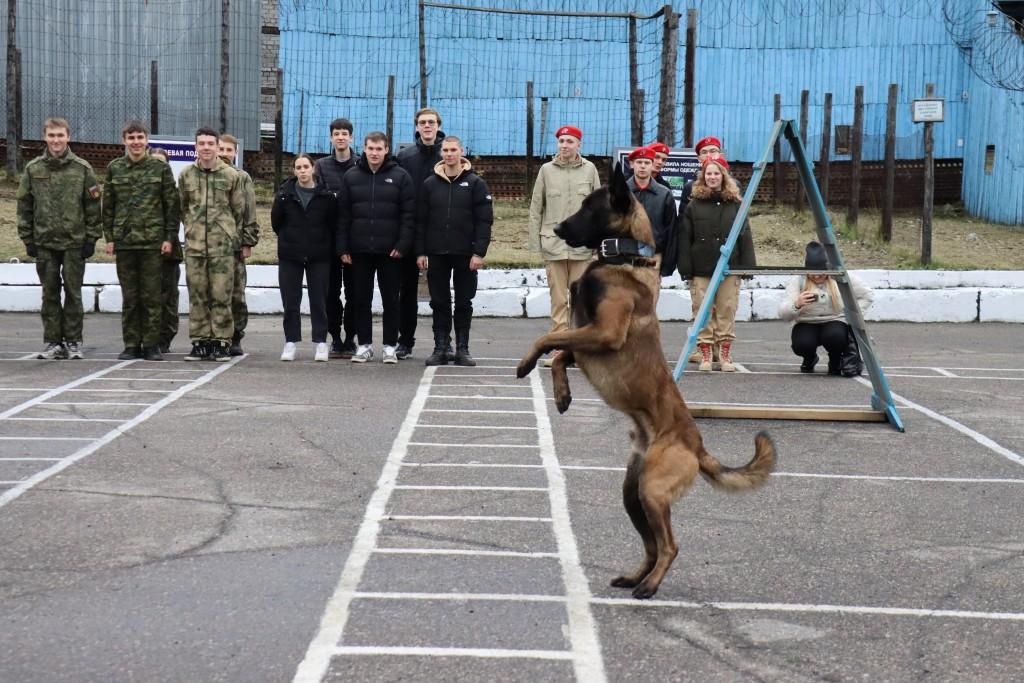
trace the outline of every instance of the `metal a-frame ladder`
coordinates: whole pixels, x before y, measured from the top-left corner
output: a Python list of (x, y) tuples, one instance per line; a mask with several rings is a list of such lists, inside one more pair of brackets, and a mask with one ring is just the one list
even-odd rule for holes
[[(871, 344), (862, 314), (852, 290), (848, 274), (836, 242), (834, 232), (795, 122), (791, 120), (777, 120), (760, 161), (753, 166), (754, 172), (726, 242), (720, 249), (720, 256), (701, 305), (689, 330), (687, 340), (672, 373), (677, 384), (683, 375), (688, 358), (695, 347), (698, 333), (707, 324), (718, 287), (726, 275), (800, 274), (821, 273), (834, 276), (843, 302), (845, 318), (855, 336), (874, 391), (870, 409), (800, 408), (777, 406), (764, 407), (710, 406), (691, 406), (691, 412), (696, 417), (765, 418), (784, 419), (856, 421), (887, 421), (902, 433), (904, 427), (896, 409), (886, 378)], [(791, 147), (801, 183), (807, 195), (816, 224), (817, 237), (825, 250), (832, 270), (809, 270), (805, 268), (782, 268), (730, 269), (728, 263), (767, 165), (773, 146), (783, 134)]]

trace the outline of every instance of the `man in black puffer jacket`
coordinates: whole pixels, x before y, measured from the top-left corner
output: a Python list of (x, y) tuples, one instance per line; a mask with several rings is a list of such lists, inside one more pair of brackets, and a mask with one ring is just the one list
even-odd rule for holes
[[(415, 133), (415, 144), (401, 150), (397, 155), (398, 164), (411, 175), (415, 192), (419, 192), (424, 181), (432, 175), (435, 165), (441, 161), (441, 147), (446, 135), (440, 130), (441, 116), (434, 108), (422, 108), (414, 115)], [(415, 342), (418, 306), (418, 283), (419, 271), (414, 253), (402, 260), (402, 275), (400, 288), (398, 357), (402, 359), (410, 356)]]
[(413, 251), (415, 231), (415, 193), (410, 176), (389, 154), (389, 140), (383, 132), (373, 131), (364, 138), (364, 152), (354, 167), (344, 174), (338, 196), (338, 224), (335, 249), (343, 264), (352, 266), (353, 299), (356, 327), (359, 344), (352, 358), (352, 362), (363, 363), (373, 358), (371, 308), (374, 274), (377, 276), (383, 307), (383, 363), (397, 363), (398, 309), (401, 258)]
[(426, 269), (433, 314), (434, 350), (424, 363), (429, 366), (448, 364), (447, 352), (452, 326), (452, 306), (449, 282), (454, 278), (455, 301), (454, 320), (456, 335), (455, 364), (463, 366), (477, 365), (469, 352), (469, 333), (477, 284), (477, 272), (482, 265), (489, 245), (493, 220), (492, 198), (485, 182), (473, 172), (469, 161), (463, 157), (464, 150), (460, 139), (450, 135), (442, 143), (442, 161), (435, 166), (433, 175), (426, 179), (419, 192), (417, 203), (416, 253), (419, 269)]

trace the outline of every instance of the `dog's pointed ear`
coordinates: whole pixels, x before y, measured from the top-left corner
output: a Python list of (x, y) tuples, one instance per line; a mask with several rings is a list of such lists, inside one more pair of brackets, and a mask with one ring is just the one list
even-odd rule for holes
[(617, 162), (614, 167), (609, 182), (609, 196), (611, 205), (613, 210), (621, 215), (625, 215), (629, 212), (631, 203), (631, 194), (624, 175), (621, 164)]

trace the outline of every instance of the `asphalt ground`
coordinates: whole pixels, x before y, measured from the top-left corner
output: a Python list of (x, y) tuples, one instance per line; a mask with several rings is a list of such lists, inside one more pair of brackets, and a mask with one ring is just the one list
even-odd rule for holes
[[(399, 366), (313, 363), (310, 343), (290, 365), (277, 360), (283, 340), (278, 317), (251, 318), (245, 356), (230, 364), (181, 362), (186, 344), (179, 335), (171, 363), (119, 362), (119, 317), (87, 315), (84, 361), (25, 360), (42, 345), (38, 315), (1, 314), (0, 327), (0, 681), (681, 681), (1020, 681), (1024, 630), (1024, 507), (1024, 343), (1019, 325), (874, 324), (869, 328), (907, 431), (901, 434), (888, 424), (698, 419), (708, 449), (728, 465), (749, 460), (756, 430), (769, 429), (779, 450), (779, 470), (762, 490), (727, 496), (700, 482), (673, 509), (680, 554), (653, 601), (637, 602), (607, 581), (639, 563), (641, 546), (619, 502), (629, 425), (600, 402), (578, 371), (569, 371), (575, 399), (565, 416), (554, 411), (547, 370), (517, 381), (511, 368), (547, 323), (536, 320), (477, 320), (472, 334), (478, 368), (424, 368), (426, 340)], [(685, 373), (681, 385), (689, 403), (868, 406), (872, 390), (866, 381), (798, 374), (785, 323), (740, 323), (734, 354), (746, 373)], [(666, 355), (674, 360), (682, 344), (685, 324), (663, 326)], [(420, 339), (430, 338), (429, 321), (421, 318)]]

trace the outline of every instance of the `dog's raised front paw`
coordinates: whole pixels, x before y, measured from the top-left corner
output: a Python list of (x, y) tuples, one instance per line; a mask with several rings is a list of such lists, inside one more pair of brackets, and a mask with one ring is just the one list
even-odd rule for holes
[(520, 379), (529, 375), (536, 366), (536, 360), (534, 359), (525, 358), (516, 366), (516, 377)]

